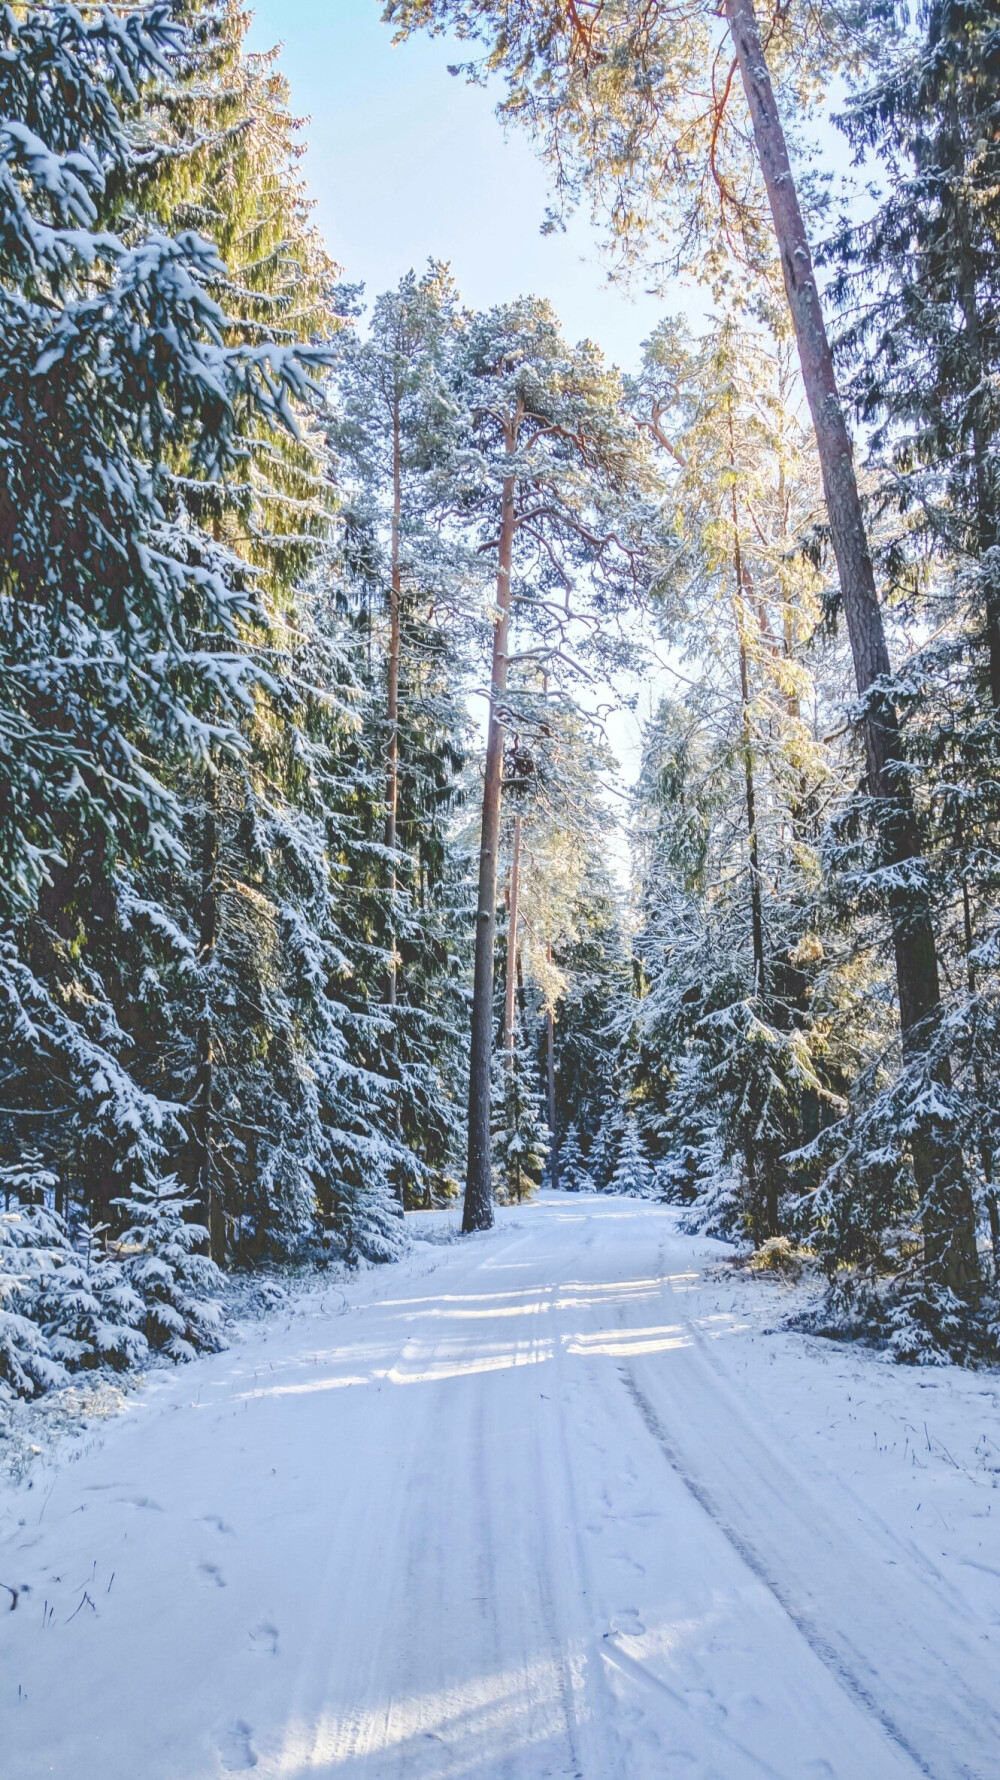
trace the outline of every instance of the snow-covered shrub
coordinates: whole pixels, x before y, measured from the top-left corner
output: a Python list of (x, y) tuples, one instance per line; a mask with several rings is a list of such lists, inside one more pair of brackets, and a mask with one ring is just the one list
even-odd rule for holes
[(118, 1262), (102, 1250), (99, 1240), (89, 1229), (83, 1229), (76, 1250), (69, 1243), (53, 1252), (52, 1264), (42, 1273), (31, 1312), (46, 1338), (53, 1356), (70, 1371), (108, 1366), (118, 1371), (141, 1365), (148, 1356), (148, 1343), (142, 1331), (146, 1308)]
[(126, 1280), (143, 1305), (143, 1332), (151, 1348), (175, 1361), (191, 1360), (198, 1351), (216, 1351), (224, 1345), (220, 1330), (221, 1314), (218, 1304), (211, 1301), (221, 1292), (223, 1280), (220, 1270), (206, 1254), (196, 1252), (207, 1244), (207, 1232), (202, 1225), (185, 1221), (185, 1213), (195, 1208), (193, 1202), (185, 1198), (173, 1178), (148, 1187), (136, 1185), (128, 1198), (117, 1202), (129, 1224), (114, 1245)]
[[(32, 1316), (39, 1284), (48, 1259), (38, 1218), (31, 1215), (35, 1208), (19, 1207), (0, 1212), (0, 1401), (16, 1396), (30, 1397), (66, 1382), (67, 1375)], [(0, 1190), (6, 1187), (6, 1197), (23, 1182), (13, 1180), (14, 1169), (0, 1171)]]
[(832, 1277), (823, 1300), (796, 1319), (795, 1326), (807, 1332), (841, 1340), (863, 1340), (886, 1350), (898, 1362), (912, 1364), (995, 1362), (1000, 1354), (1000, 1309), (993, 1294), (985, 1294), (974, 1310), (954, 1293), (929, 1281), (917, 1266), (896, 1277), (882, 1275), (873, 1267), (843, 1267)]
[(30, 1397), (56, 1387), (67, 1382), (67, 1372), (52, 1357), (44, 1336), (33, 1321), (7, 1307), (15, 1299), (16, 1281), (0, 1269), (0, 1402), (16, 1397)]
[(782, 1235), (766, 1239), (750, 1257), (749, 1266), (752, 1271), (760, 1273), (770, 1273), (790, 1279), (796, 1279), (800, 1277), (808, 1256), (795, 1245), (790, 1237)]
[(391, 1151), (377, 1136), (366, 1138), (358, 1136), (338, 1148), (330, 1146), (336, 1173), (326, 1186), (323, 1197), (330, 1209), (328, 1214), (334, 1237), (340, 1244), (343, 1258), (348, 1266), (356, 1267), (361, 1261), (378, 1264), (399, 1259), (406, 1249), (407, 1237), (403, 1210), (390, 1179)]
[(680, 1228), (685, 1234), (702, 1235), (730, 1242), (741, 1242), (746, 1240), (745, 1203), (742, 1183), (737, 1171), (731, 1166), (720, 1166), (716, 1173), (700, 1181), (696, 1196), (688, 1201), (680, 1222)]
[(0, 1214), (0, 1378), (15, 1395), (32, 1395), (65, 1383), (71, 1372), (109, 1365), (118, 1371), (143, 1362), (149, 1350), (141, 1328), (145, 1307), (117, 1263), (85, 1224), (75, 1235), (49, 1202), (55, 1196), (58, 1180), (29, 1159), (17, 1166), (0, 1169), (0, 1189), (7, 1201), (15, 1194), (20, 1203)]

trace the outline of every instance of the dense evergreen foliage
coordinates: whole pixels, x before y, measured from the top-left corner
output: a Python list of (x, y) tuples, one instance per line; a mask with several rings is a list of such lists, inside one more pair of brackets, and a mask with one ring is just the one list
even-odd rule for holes
[[(658, 75), (618, 0), (587, 28), (537, 33), (544, 7), (408, 0), (387, 7), (401, 29), (450, 24), (492, 42), (513, 117), (527, 117), (561, 164), (563, 187), (606, 205), (616, 142), (625, 253), (665, 238), (714, 285), (715, 317), (699, 329), (665, 318), (627, 378), (532, 296), (474, 315), (436, 260), (372, 301), (339, 278), (312, 226), (288, 96), (270, 58), (249, 55), (241, 5), (154, 0), (127, 10), (18, 6), (0, 18), (0, 1040), (0, 1393), (32, 1396), (92, 1368), (121, 1369), (218, 1345), (224, 1270), (298, 1261), (387, 1261), (406, 1247), (406, 1212), (448, 1203), (466, 1174), (466, 1229), (544, 1185), (670, 1199), (691, 1225), (751, 1246), (795, 1242), (826, 1282), (816, 1327), (876, 1332), (904, 1356), (992, 1354), (998, 1329), (1000, 580), (997, 17), (984, 0), (930, 0), (916, 27), (874, 39), (875, 5), (813, 42), (793, 8), (768, 50), (787, 96), (836, 63), (853, 80), (842, 128), (878, 169), (878, 203), (834, 226), (825, 247), (844, 393), (864, 428), (863, 511), (813, 402), (808, 331), (788, 285), (798, 362), (783, 317), (752, 141), (720, 104), (713, 176), (725, 228), (706, 244), (704, 118), (668, 190), (653, 160), (688, 115), (693, 89), (676, 59), (719, 37), (694, 3), (655, 27), (677, 89), (645, 104)], [(646, 673), (656, 638), (662, 697), (646, 725), (627, 833), (618, 825), (604, 702)], [(631, 885), (612, 856), (628, 841)]]

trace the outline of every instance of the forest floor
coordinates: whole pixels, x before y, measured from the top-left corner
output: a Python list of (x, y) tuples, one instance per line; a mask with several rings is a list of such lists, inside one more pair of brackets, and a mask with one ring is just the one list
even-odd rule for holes
[(997, 1374), (900, 1369), (877, 1355), (782, 1331), (790, 1289), (721, 1267), (722, 1245), (680, 1235), (672, 1210), (631, 1201), (551, 1195), (500, 1217), (493, 1233), (454, 1241), (455, 1213), (413, 1216), (414, 1251), (403, 1263), (312, 1292), (243, 1334), (228, 1352), (150, 1378), (115, 1421), (38, 1461), (32, 1475), (0, 1492), (0, 1582), (29, 1589), (0, 1619), (0, 1767), (4, 1780), (197, 1780), (255, 1769), (260, 1779), (478, 1780), (760, 1780), (899, 1780), (916, 1774), (996, 1780), (1000, 1770), (1000, 1385)]

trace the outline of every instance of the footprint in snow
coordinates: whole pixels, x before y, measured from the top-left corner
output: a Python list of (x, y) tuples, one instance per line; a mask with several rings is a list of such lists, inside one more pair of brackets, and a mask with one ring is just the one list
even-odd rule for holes
[(162, 1506), (158, 1502), (147, 1496), (122, 1498), (124, 1504), (132, 1507), (159, 1512), (163, 1512)]
[(255, 1652), (270, 1656), (278, 1656), (278, 1641), (279, 1635), (278, 1628), (269, 1622), (265, 1621), (251, 1629), (249, 1635)]
[(214, 1514), (208, 1514), (201, 1517), (203, 1523), (212, 1527), (221, 1534), (232, 1535), (235, 1530), (221, 1517)]
[(610, 1630), (613, 1635), (640, 1636), (645, 1633), (646, 1628), (636, 1608), (626, 1608), (619, 1611), (612, 1621)]
[(243, 1772), (255, 1768), (259, 1759), (251, 1743), (252, 1729), (244, 1720), (237, 1720), (219, 1736), (217, 1745), (222, 1767), (226, 1772)]
[(685, 1688), (685, 1697), (689, 1705), (703, 1720), (716, 1725), (720, 1725), (728, 1719), (728, 1709), (718, 1698), (706, 1689), (698, 1688)]
[(198, 1565), (198, 1572), (204, 1586), (215, 1586), (219, 1588), (226, 1587), (225, 1579), (217, 1565), (207, 1562), (203, 1562)]

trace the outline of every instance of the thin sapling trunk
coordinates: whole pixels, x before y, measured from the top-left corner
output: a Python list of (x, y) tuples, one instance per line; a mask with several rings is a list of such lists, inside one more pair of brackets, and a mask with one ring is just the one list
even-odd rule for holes
[[(484, 780), (477, 906), (470, 1065), (467, 1172), (462, 1226), (464, 1234), (490, 1228), (494, 1222), (490, 1134), (490, 1081), (492, 1046), (494, 959), (498, 852), (500, 832), (504, 736), (502, 707), (508, 678), (511, 573), (516, 522), (514, 476), (503, 481), (498, 545), (497, 612), (493, 635), (490, 702)], [(516, 448), (516, 422), (506, 427), (506, 447), (512, 456)]]

